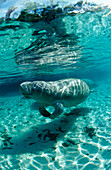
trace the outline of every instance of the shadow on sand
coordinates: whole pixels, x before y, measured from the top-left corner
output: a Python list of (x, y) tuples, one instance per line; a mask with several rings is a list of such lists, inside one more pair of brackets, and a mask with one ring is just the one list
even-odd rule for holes
[(24, 132), (20, 133), (13, 137), (8, 139), (8, 144), (1, 147), (0, 148), (0, 153), (3, 154), (8, 154), (13, 155), (17, 154), (30, 153), (36, 153), (39, 151), (45, 150), (55, 146), (56, 142), (63, 138), (66, 133), (70, 130), (71, 130), (72, 126), (74, 127), (75, 120), (80, 116), (86, 116), (86, 114), (90, 112), (90, 108), (86, 108), (79, 108), (73, 109), (70, 113), (66, 113), (62, 116), (53, 120), (52, 122), (46, 124), (42, 124), (37, 126), (32, 126), (31, 128)]

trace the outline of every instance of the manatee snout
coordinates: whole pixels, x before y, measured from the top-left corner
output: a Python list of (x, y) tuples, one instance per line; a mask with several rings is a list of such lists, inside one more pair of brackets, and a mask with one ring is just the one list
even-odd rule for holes
[(20, 84), (20, 92), (27, 98), (31, 98), (32, 94), (32, 83), (30, 82), (24, 82)]

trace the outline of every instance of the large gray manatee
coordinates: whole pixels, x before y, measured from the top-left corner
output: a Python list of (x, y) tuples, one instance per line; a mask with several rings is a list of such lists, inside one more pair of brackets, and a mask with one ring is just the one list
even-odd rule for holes
[[(56, 117), (62, 113), (63, 111), (63, 106), (66, 107), (76, 106), (84, 101), (88, 96), (90, 92), (88, 85), (83, 81), (79, 79), (75, 79), (71, 78), (72, 79), (65, 79), (56, 81), (52, 81), (48, 82), (42, 81), (24, 82), (20, 84), (20, 90), (23, 95), (27, 98), (29, 99), (33, 99), (37, 101), (39, 105), (39, 111), (43, 116), (48, 117), (52, 119)], [(51, 114), (44, 108), (48, 106), (54, 106), (55, 109), (53, 113)]]

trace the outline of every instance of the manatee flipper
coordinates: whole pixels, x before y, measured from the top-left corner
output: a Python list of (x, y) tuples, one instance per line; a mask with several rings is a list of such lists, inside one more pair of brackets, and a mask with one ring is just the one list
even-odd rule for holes
[(55, 105), (54, 103), (54, 108), (55, 108), (54, 112), (51, 114), (47, 111), (43, 105), (39, 105), (39, 110), (40, 114), (44, 116), (45, 117), (50, 117), (48, 118), (53, 119), (60, 115), (63, 111), (63, 105), (60, 103), (56, 103)]
[(53, 119), (60, 115), (63, 111), (63, 104), (58, 102), (54, 104), (54, 108), (55, 108), (54, 112), (51, 114), (50, 114), (49, 118)]

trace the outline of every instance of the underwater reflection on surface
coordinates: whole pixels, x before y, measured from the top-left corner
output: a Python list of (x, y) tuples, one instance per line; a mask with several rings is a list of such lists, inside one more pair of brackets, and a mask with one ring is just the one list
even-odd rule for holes
[[(98, 6), (94, 4), (88, 3), (84, 4), (84, 8), (83, 8), (83, 2), (79, 2), (73, 6), (68, 6), (63, 9), (58, 6), (52, 7), (54, 8), (49, 7), (43, 8), (38, 17), (38, 10), (35, 15), (33, 8), (31, 14), (28, 10), (23, 10), (18, 18), (13, 20), (10, 18), (6, 21), (1, 21), (0, 28), (0, 41), (1, 45), (0, 54), (1, 68), (0, 72), (1, 82), (5, 83), (7, 81), (18, 81), (26, 79), (36, 79), (40, 77), (38, 75), (48, 77), (46, 76), (52, 75), (52, 77), (56, 75), (65, 74), (71, 77), (78, 76), (77, 73), (84, 78), (84, 76), (89, 75), (90, 79), (92, 78), (91, 73), (96, 72), (94, 73), (102, 74), (106, 73), (107, 75), (111, 72), (110, 65), (110, 45), (111, 47), (110, 34), (111, 24), (110, 19), (110, 15), (104, 16), (109, 12), (109, 8), (105, 7)], [(37, 14), (38, 18), (33, 21), (33, 19)], [(79, 11), (77, 13), (73, 10), (77, 9)], [(85, 10), (82, 14), (81, 9)]]

